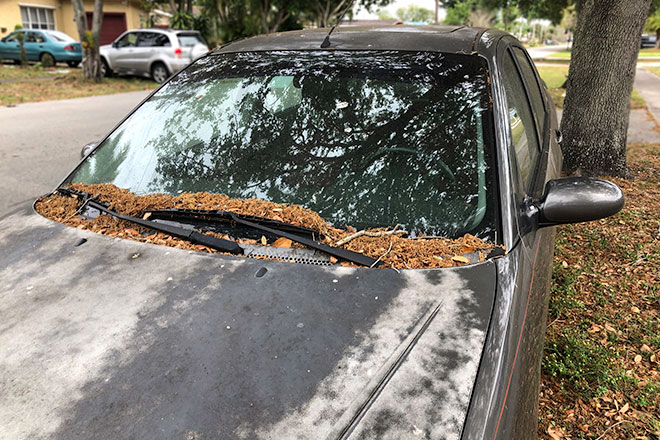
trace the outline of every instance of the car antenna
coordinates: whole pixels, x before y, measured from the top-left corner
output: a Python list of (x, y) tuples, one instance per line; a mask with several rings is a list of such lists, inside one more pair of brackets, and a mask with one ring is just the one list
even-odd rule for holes
[(326, 48), (330, 47), (331, 44), (330, 39), (331, 34), (333, 33), (336, 27), (340, 24), (344, 17), (347, 12), (352, 8), (355, 1), (356, 0), (352, 0), (348, 6), (342, 13), (335, 24), (330, 30), (324, 39), (320, 47), (325, 49)]

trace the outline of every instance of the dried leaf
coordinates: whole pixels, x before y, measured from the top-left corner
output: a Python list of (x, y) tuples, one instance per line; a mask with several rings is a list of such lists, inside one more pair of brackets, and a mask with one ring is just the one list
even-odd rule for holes
[[(280, 237), (272, 243), (272, 246), (280, 248), (291, 248), (292, 244), (292, 240), (289, 239), (284, 237)], [(264, 236), (263, 238), (262, 236), (262, 244), (263, 242)]]
[(641, 347), (641, 351), (644, 352), (648, 352), (648, 353), (652, 352), (652, 350), (647, 344), (643, 344)]
[(467, 258), (463, 256), (453, 256), (452, 259), (454, 261), (462, 263), (469, 264), (470, 260)]
[(266, 237), (262, 235), (260, 239), (261, 244), (265, 246), (266, 244), (267, 246), (267, 241)]
[(551, 425), (549, 425), (547, 431), (548, 435), (554, 440), (559, 440), (563, 438), (563, 433), (560, 427), (554, 427)]
[(633, 313), (640, 313), (640, 309), (638, 307), (634, 306), (630, 308)]
[(338, 260), (339, 261), (336, 257), (332, 256), (330, 258), (330, 262), (333, 264), (337, 264)]
[(629, 404), (627, 403), (618, 411), (622, 414), (625, 414), (629, 409)]
[(642, 360), (642, 356), (640, 355), (636, 355), (634, 358), (634, 362), (636, 363), (640, 363)]

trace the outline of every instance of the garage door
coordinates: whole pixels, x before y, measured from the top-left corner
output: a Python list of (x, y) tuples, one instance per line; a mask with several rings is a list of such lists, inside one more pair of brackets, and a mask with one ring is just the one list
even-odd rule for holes
[[(113, 13), (105, 12), (103, 18), (100, 37), (100, 44), (102, 45), (111, 43), (113, 41), (122, 33), (127, 29), (125, 13)], [(91, 31), (92, 21), (92, 12), (87, 12), (88, 27)]]

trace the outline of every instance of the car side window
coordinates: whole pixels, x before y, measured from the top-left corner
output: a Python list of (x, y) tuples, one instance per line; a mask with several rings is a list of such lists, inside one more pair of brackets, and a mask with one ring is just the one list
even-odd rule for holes
[(141, 32), (137, 42), (137, 47), (158, 47), (169, 46), (169, 40), (167, 36), (159, 33), (151, 32)]
[(503, 82), (506, 92), (510, 129), (518, 170), (522, 178), (525, 189), (529, 190), (534, 173), (534, 169), (539, 153), (539, 146), (534, 119), (521, 77), (510, 52), (506, 50), (502, 62)]
[(129, 33), (123, 36), (117, 43), (117, 47), (120, 48), (131, 47), (135, 47), (137, 40), (138, 34), (133, 32), (134, 33)]
[(514, 47), (513, 49), (524, 77), (530, 94), (530, 98), (535, 114), (537, 122), (537, 127), (540, 133), (544, 133), (545, 128), (545, 114), (546, 114), (543, 96), (535, 71), (528, 58), (525, 54), (522, 49), (518, 47)]
[(18, 42), (18, 32), (15, 32), (11, 34), (6, 38), (5, 42)]
[(137, 48), (138, 47), (149, 47), (153, 46), (153, 33), (146, 32), (142, 32), (137, 35), (139, 36), (138, 37), (136, 43)]
[(44, 43), (45, 39), (43, 37), (40, 33), (32, 32), (28, 32), (27, 35), (26, 42), (33, 43)]
[(164, 47), (171, 46), (170, 40), (168, 36), (164, 34), (157, 33), (155, 38), (155, 42), (154, 46), (160, 47)]

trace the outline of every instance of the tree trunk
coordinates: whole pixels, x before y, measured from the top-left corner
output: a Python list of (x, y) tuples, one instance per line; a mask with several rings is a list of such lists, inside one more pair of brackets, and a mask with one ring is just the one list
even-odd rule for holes
[(564, 169), (569, 173), (577, 171), (585, 175), (627, 176), (626, 145), (630, 103), (642, 30), (652, 0), (581, 0), (576, 3), (578, 17), (573, 46), (561, 127), (563, 135), (562, 149), (564, 154)]
[(655, 48), (658, 49), (660, 49), (660, 28), (659, 28), (657, 29), (656, 30), (656, 44)]
[(101, 82), (103, 78), (99, 50), (99, 37), (102, 25), (103, 11), (103, 0), (95, 0), (94, 5), (91, 31), (88, 30), (88, 25), (86, 12), (82, 0), (72, 0), (74, 11), (74, 17), (82, 47), (82, 65), (83, 75), (85, 79)]

